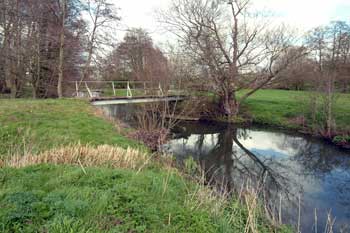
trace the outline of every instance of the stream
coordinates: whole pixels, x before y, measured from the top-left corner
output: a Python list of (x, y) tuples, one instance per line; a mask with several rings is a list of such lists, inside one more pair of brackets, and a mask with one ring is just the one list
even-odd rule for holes
[[(167, 152), (173, 154), (180, 163), (191, 157), (200, 164), (205, 173), (207, 181), (223, 187), (229, 191), (239, 191), (243, 184), (257, 185), (263, 183), (263, 191), (267, 205), (277, 213), (281, 213), (282, 222), (297, 227), (300, 212), (300, 229), (302, 233), (317, 232), (324, 232), (327, 222), (328, 213), (334, 221), (333, 232), (350, 232), (350, 150), (343, 150), (321, 139), (290, 132), (255, 126), (244, 128), (226, 124), (202, 122), (182, 122), (173, 129), (173, 138), (162, 148)], [(105, 106), (101, 108), (108, 116), (130, 121), (134, 112), (131, 107), (127, 106)]]
[[(167, 151), (175, 155), (178, 161), (182, 161), (191, 156), (198, 162), (209, 180), (221, 185), (225, 184), (226, 188), (230, 191), (238, 191), (247, 180), (255, 184), (263, 179), (265, 195), (269, 200), (269, 206), (276, 209), (276, 215), (281, 207), (283, 223), (297, 225), (300, 205), (300, 232), (315, 232), (315, 226), (318, 232), (324, 232), (327, 222), (327, 217), (329, 212), (335, 221), (334, 232), (350, 232), (349, 226), (350, 222), (350, 151), (342, 150), (322, 140), (298, 134), (258, 127), (242, 128), (224, 124), (186, 122), (179, 125), (173, 130), (173, 139), (165, 147)], [(316, 211), (317, 220), (314, 219)]]

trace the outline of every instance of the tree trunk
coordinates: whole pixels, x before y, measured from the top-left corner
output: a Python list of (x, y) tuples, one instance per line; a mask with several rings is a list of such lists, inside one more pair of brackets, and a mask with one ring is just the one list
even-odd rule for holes
[(7, 38), (5, 42), (6, 44), (4, 57), (4, 79), (5, 87), (6, 91), (11, 91), (11, 85), (12, 87), (11, 80), (11, 70), (10, 72), (11, 65), (9, 49), (10, 42), (9, 44), (8, 40)]
[(61, 7), (61, 17), (62, 23), (61, 27), (60, 40), (59, 60), (58, 71), (58, 82), (57, 89), (58, 97), (61, 98), (63, 97), (62, 85), (63, 81), (63, 75), (64, 57), (64, 52), (65, 34), (65, 27), (66, 9), (66, 0), (62, 0)]
[(93, 54), (93, 50), (95, 42), (95, 36), (97, 27), (96, 22), (97, 24), (97, 16), (96, 16), (94, 28), (89, 42), (88, 53), (88, 58), (85, 65), (83, 73), (83, 77), (80, 83), (80, 85), (83, 80), (88, 80), (90, 78), (91, 64)]
[(239, 104), (237, 100), (236, 99), (236, 94), (235, 92), (230, 90), (225, 90), (227, 91), (224, 91), (223, 95), (219, 97), (219, 102), (220, 108), (224, 115), (231, 117), (234, 117), (238, 115), (239, 111)]
[(93, 47), (92, 45), (89, 45), (88, 54), (88, 58), (84, 68), (83, 74), (82, 78), (79, 83), (79, 88), (81, 84), (84, 80), (88, 80), (90, 77), (91, 63), (92, 59)]
[(38, 39), (36, 47), (37, 51), (36, 52), (36, 66), (35, 68), (36, 70), (37, 71), (32, 74), (32, 85), (33, 93), (32, 91), (33, 97), (33, 99), (36, 99), (38, 96), (38, 84), (40, 79), (41, 73), (41, 59), (40, 42), (41, 44), (40, 36), (40, 32), (38, 38)]
[(15, 81), (16, 80), (12, 80), (10, 89), (11, 91), (11, 98), (15, 99), (16, 97), (17, 99), (17, 91), (18, 93), (17, 85)]
[(326, 121), (327, 129), (327, 137), (330, 138), (332, 137), (333, 125), (333, 110), (332, 112), (333, 104), (333, 97), (334, 93), (333, 86), (333, 74), (331, 74), (327, 81), (327, 105), (326, 103), (327, 111), (327, 123)]
[(91, 66), (92, 59), (94, 48), (96, 36), (98, 25), (98, 20), (100, 16), (100, 9), (101, 5), (99, 4), (97, 7), (95, 17), (93, 21), (93, 29), (90, 37), (88, 43), (88, 58), (85, 65), (83, 73), (83, 76), (79, 83), (79, 88), (83, 80), (87, 80), (90, 78)]

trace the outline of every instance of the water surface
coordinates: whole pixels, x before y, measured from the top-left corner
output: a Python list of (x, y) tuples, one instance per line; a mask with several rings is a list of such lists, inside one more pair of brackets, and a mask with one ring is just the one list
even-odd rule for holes
[[(350, 151), (342, 150), (321, 140), (297, 134), (293, 134), (274, 130), (255, 127), (249, 128), (239, 128), (223, 124), (195, 123), (183, 123), (175, 128), (173, 138), (165, 147), (167, 151), (173, 153), (180, 162), (191, 156), (199, 163), (206, 173), (208, 180), (223, 185), (230, 190), (239, 190), (244, 183), (248, 181), (258, 183), (263, 181), (265, 185), (265, 196), (270, 200), (269, 205), (278, 212), (280, 200), (282, 200), (282, 222), (296, 225), (299, 207), (299, 198), (301, 205), (301, 232), (315, 232), (315, 226), (319, 232), (323, 232), (326, 224), (327, 213), (331, 213), (335, 219), (334, 232), (338, 232), (342, 229), (346, 232), (350, 232), (350, 228), (346, 228), (350, 221)], [(315, 209), (317, 214), (317, 224), (315, 224)]]
[[(173, 138), (164, 148), (169, 152), (174, 154), (179, 162), (191, 157), (198, 161), (205, 173), (208, 181), (232, 191), (237, 191), (248, 181), (256, 184), (264, 182), (264, 193), (270, 207), (278, 212), (280, 200), (282, 204), (282, 222), (296, 225), (299, 207), (299, 198), (301, 209), (301, 231), (306, 233), (313, 232), (323, 232), (326, 224), (327, 214), (331, 213), (335, 219), (334, 232), (350, 232), (350, 176), (350, 150), (342, 150), (322, 140), (298, 134), (258, 127), (243, 128), (225, 124), (203, 123), (191, 123), (180, 123), (173, 131)], [(137, 109), (137, 105), (112, 105), (100, 107), (107, 116), (120, 119), (134, 126)], [(317, 214), (317, 224), (315, 224), (315, 209)]]

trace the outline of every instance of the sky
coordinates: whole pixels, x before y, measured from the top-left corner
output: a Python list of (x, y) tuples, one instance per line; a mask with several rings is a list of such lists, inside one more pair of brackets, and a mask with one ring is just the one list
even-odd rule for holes
[[(258, 8), (269, 10), (274, 13), (276, 19), (305, 31), (317, 26), (326, 24), (333, 20), (339, 20), (350, 21), (350, 0), (251, 0)], [(123, 28), (130, 27), (141, 27), (146, 29), (154, 39), (156, 43), (163, 43), (167, 40), (157, 21), (154, 13), (156, 9), (165, 9), (171, 0), (112, 0), (120, 9), (120, 13), (122, 17), (122, 22)]]

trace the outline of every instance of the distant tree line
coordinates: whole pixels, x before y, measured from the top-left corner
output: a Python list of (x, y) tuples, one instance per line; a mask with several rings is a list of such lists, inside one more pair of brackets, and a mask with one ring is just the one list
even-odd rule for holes
[[(167, 82), (174, 79), (191, 87), (206, 88), (217, 96), (219, 106), (222, 114), (231, 116), (237, 115), (243, 102), (258, 90), (266, 87), (300, 90), (315, 90), (323, 92), (350, 91), (350, 24), (345, 22), (335, 22), (313, 29), (302, 39), (291, 29), (283, 25), (271, 24), (265, 14), (254, 8), (249, 0), (229, 0), (225, 1), (207, 0), (173, 0), (168, 9), (159, 13), (159, 22), (177, 37), (175, 45), (168, 47), (166, 52), (155, 45), (149, 33), (141, 28), (128, 29), (122, 41), (117, 42), (116, 37), (120, 20), (117, 7), (109, 0), (1, 0), (0, 8), (0, 94), (7, 94), (14, 98), (28, 96), (39, 98), (70, 96), (74, 86), (69, 81), (76, 81), (80, 87), (86, 80), (129, 80)], [(237, 93), (243, 89), (248, 91), (238, 98)]]
[[(29, 94), (34, 98), (61, 97), (65, 94), (64, 92), (67, 81), (88, 79), (92, 69), (97, 63), (102, 45), (109, 46), (112, 41), (110, 35), (111, 26), (120, 20), (115, 7), (106, 0), (87, 0), (83, 1), (75, 0), (1, 0), (0, 6), (0, 93), (8, 93), (14, 98), (24, 96)], [(31, 93), (26, 93), (29, 89)]]
[[(317, 27), (308, 32), (303, 39), (303, 43), (308, 52), (296, 62), (287, 69), (281, 75), (284, 81), (274, 86), (276, 87), (294, 90), (314, 90), (327, 88), (331, 88), (341, 92), (350, 92), (350, 23), (339, 21), (333, 21), (329, 25)], [(288, 56), (296, 51), (291, 50), (284, 56)]]

